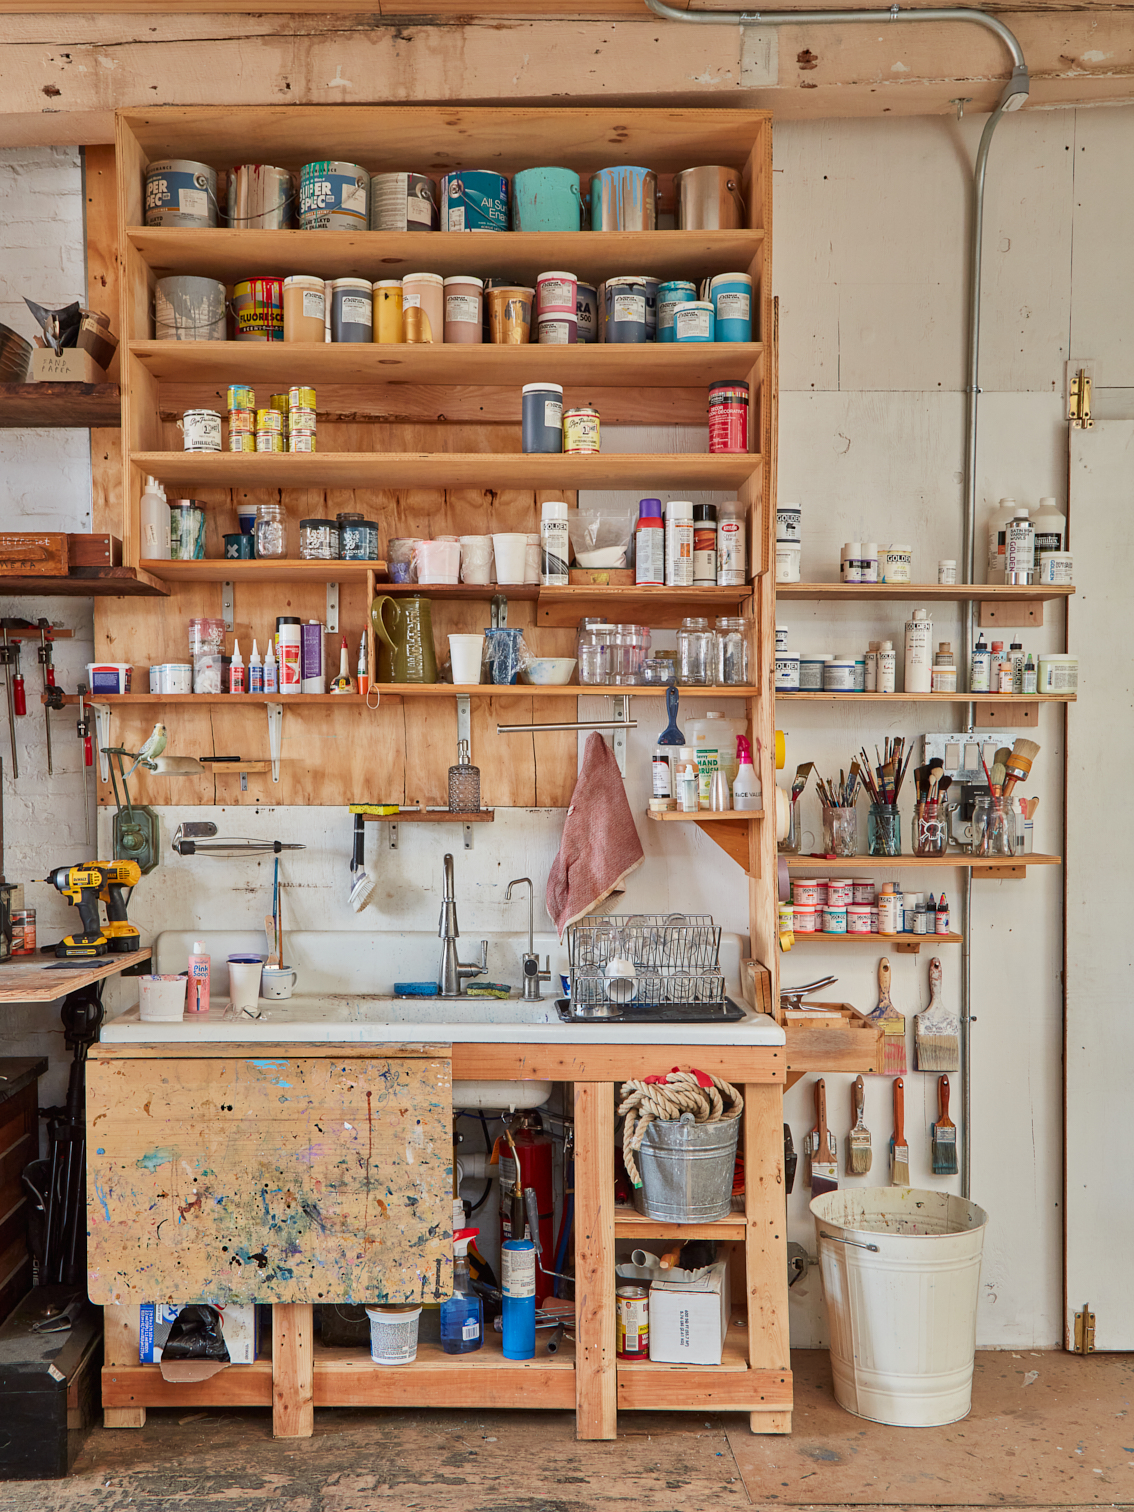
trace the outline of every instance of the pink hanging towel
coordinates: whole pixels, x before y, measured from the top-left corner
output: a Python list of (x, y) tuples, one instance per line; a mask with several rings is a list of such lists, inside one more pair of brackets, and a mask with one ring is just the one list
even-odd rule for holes
[(597, 731), (588, 738), (583, 763), (566, 817), (560, 849), (550, 869), (545, 903), (561, 939), (568, 926), (594, 910), (645, 858), (627, 798), (624, 784), (614, 753)]

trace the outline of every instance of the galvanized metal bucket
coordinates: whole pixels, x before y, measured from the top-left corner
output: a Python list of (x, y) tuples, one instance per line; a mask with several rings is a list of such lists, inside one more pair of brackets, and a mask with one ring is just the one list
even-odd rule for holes
[(652, 1219), (682, 1224), (712, 1222), (729, 1216), (740, 1119), (734, 1118), (697, 1124), (687, 1114), (682, 1120), (655, 1120), (650, 1123), (637, 1156), (643, 1187), (635, 1192), (636, 1209)]

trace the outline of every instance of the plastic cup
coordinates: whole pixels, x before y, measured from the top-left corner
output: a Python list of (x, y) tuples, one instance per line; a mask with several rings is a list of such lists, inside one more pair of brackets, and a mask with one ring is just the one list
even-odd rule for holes
[(187, 981), (184, 976), (170, 975), (141, 976), (139, 980), (140, 991), (139, 1006), (141, 1019), (145, 1022), (176, 1022), (184, 1019), (187, 991)]
[(417, 543), (416, 556), (418, 581), (423, 584), (431, 583), (442, 584), (457, 584), (459, 575), (460, 545), (458, 540), (422, 540)]
[(526, 543), (524, 576), (523, 580), (525, 584), (539, 585), (541, 578), (541, 541), (539, 533), (528, 533), (525, 538)]
[(493, 553), (492, 539), (490, 535), (460, 536), (461, 579), (467, 583), (488, 584), (491, 580), (491, 572)]
[(484, 634), (452, 634), (448, 636), (454, 685), (458, 686), (479, 684), (481, 680), (481, 672), (484, 642)]
[[(505, 533), (493, 533), (492, 538), (496, 570), (496, 579), (499, 584), (523, 584), (526, 580), (525, 572), (528, 542), (527, 533), (509, 532)], [(538, 561), (535, 581), (538, 581)]]
[(263, 961), (257, 958), (243, 957), (228, 960), (229, 984), (229, 994), (232, 1007), (237, 1010), (255, 1010), (259, 999)]

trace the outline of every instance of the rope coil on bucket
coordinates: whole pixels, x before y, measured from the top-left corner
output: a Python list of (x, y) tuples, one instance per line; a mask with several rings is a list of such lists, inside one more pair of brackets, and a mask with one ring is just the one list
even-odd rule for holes
[(678, 1121), (687, 1113), (698, 1124), (739, 1119), (745, 1102), (740, 1091), (722, 1078), (697, 1071), (681, 1071), (676, 1068), (664, 1076), (630, 1080), (622, 1085), (618, 1115), (623, 1118), (623, 1157), (627, 1172), (635, 1188), (642, 1188), (641, 1175), (633, 1155), (640, 1149), (649, 1126), (656, 1119)]

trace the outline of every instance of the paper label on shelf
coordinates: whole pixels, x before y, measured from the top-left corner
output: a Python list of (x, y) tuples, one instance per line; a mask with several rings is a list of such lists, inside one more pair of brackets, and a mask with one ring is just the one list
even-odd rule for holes
[(639, 295), (615, 292), (613, 303), (613, 314), (615, 323), (630, 322), (645, 323), (646, 303), (645, 295)]
[(447, 322), (458, 323), (466, 323), (477, 326), (481, 326), (480, 299), (473, 295), (448, 293), (446, 297), (445, 318)]
[(690, 309), (683, 307), (679, 317), (678, 338), (709, 340), (711, 335), (711, 315), (708, 310)]
[(180, 188), (178, 192), (179, 213), (196, 217), (208, 218), (208, 194), (207, 190), (193, 188)]
[(745, 321), (750, 320), (750, 309), (751, 297), (747, 292), (735, 291), (720, 291), (716, 297), (716, 316), (719, 321), (734, 319)]
[(361, 295), (343, 294), (341, 298), (341, 319), (343, 323), (350, 323), (359, 324), (371, 327), (373, 322), (372, 300)]
[(366, 217), (367, 213), (367, 186), (356, 182), (344, 182), (341, 197), (341, 205), (344, 210)]
[(501, 1251), (502, 1291), (504, 1295), (513, 1299), (534, 1297), (536, 1289), (536, 1258), (534, 1248), (523, 1250), (513, 1250), (504, 1247)]
[(325, 320), (325, 295), (324, 291), (304, 290), (302, 312), (304, 318), (314, 318), (321, 321)]
[(544, 400), (544, 426), (558, 429), (562, 427), (562, 400)]

